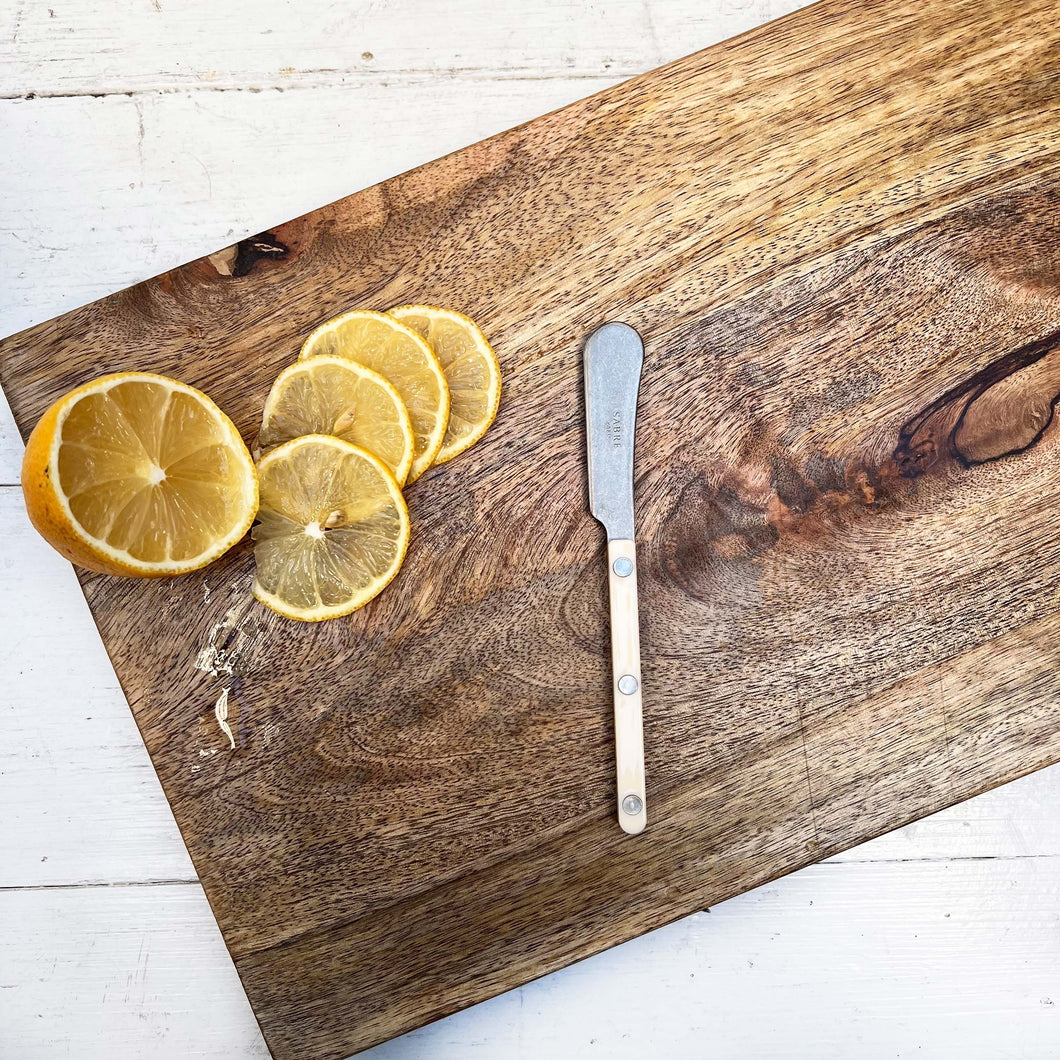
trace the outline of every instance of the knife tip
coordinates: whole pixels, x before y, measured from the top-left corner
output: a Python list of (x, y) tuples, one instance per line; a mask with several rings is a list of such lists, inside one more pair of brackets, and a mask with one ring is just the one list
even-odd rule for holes
[(600, 338), (611, 338), (628, 340), (635, 338), (637, 342), (641, 344), (641, 337), (635, 328), (625, 322), (616, 320), (606, 322), (600, 325), (589, 334), (588, 342)]

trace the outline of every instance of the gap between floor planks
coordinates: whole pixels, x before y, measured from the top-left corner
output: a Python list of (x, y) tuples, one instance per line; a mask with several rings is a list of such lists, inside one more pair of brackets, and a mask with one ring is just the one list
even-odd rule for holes
[[(376, 85), (390, 81), (413, 80), (421, 82), (439, 76), (438, 72), (426, 69), (398, 71), (384, 78), (361, 75), (351, 71), (348, 76), (339, 79), (316, 82), (303, 82), (287, 85), (269, 83), (257, 85), (222, 86), (198, 85), (175, 85), (130, 89), (111, 87), (92, 92), (33, 91), (0, 95), (0, 101), (29, 103), (38, 100), (71, 99), (101, 99), (111, 97), (136, 98), (178, 94), (277, 93), (330, 89), (338, 87), (355, 88), (362, 85)], [(443, 77), (475, 85), (514, 82), (585, 82), (602, 88), (645, 72), (645, 67), (626, 70), (609, 70), (605, 73), (571, 73), (560, 71), (552, 73), (537, 73), (530, 71), (481, 71), (454, 69), (440, 72)]]
[[(969, 855), (953, 857), (934, 857), (928, 856), (912, 857), (846, 858), (821, 862), (816, 866), (829, 872), (846, 866), (885, 865), (947, 865), (970, 864), (981, 862), (998, 864), (1033, 861), (1044, 862), (1060, 859), (1060, 854), (1049, 854), (1037, 853), (1024, 855)], [(31, 891), (65, 891), (93, 889), (167, 887), (176, 886), (201, 886), (201, 881), (196, 877), (185, 878), (114, 881), (99, 880), (68, 883), (13, 885), (0, 885), (0, 894)], [(709, 912), (711, 907), (706, 907), (700, 912)]]

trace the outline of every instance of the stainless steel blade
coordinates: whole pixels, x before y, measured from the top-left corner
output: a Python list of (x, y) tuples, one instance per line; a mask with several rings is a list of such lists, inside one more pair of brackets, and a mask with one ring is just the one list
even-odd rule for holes
[(636, 406), (643, 359), (643, 345), (637, 331), (624, 323), (612, 322), (601, 326), (587, 338), (584, 349), (584, 373), (588, 450), (590, 511), (606, 528), (608, 540), (634, 540), (633, 497), (633, 464)]

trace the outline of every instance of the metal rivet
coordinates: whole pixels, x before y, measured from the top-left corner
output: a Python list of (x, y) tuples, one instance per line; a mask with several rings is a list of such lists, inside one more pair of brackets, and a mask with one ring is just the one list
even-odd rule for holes
[(633, 562), (627, 557), (621, 556), (616, 558), (613, 564), (613, 569), (616, 575), (620, 577), (627, 577), (633, 572)]
[(636, 678), (628, 674), (621, 677), (618, 682), (619, 691), (626, 695), (632, 695), (637, 691), (639, 686)]
[(629, 815), (635, 815), (640, 813), (643, 807), (643, 803), (640, 797), (636, 794), (627, 794), (622, 801), (622, 811)]

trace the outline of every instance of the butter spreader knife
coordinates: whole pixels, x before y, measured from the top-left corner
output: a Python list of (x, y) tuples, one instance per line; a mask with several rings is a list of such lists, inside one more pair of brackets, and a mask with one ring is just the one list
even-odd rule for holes
[(590, 512), (606, 529), (607, 541), (617, 779), (618, 820), (623, 830), (631, 834), (641, 833), (647, 824), (646, 812), (637, 578), (633, 506), (633, 463), (636, 405), (643, 359), (643, 345), (637, 332), (625, 323), (608, 322), (591, 333), (584, 346), (584, 376), (587, 427)]

